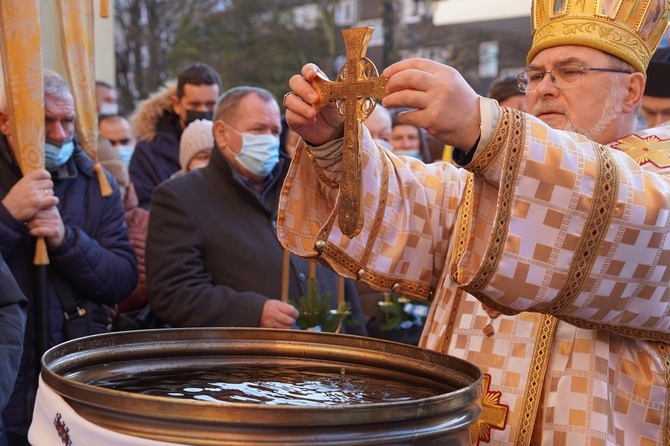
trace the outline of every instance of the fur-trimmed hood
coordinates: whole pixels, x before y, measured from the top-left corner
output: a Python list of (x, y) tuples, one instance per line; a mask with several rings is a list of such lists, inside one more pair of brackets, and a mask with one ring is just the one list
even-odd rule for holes
[(173, 113), (173, 110), (171, 97), (176, 95), (177, 91), (177, 82), (173, 80), (168, 82), (165, 86), (153, 93), (145, 100), (140, 103), (135, 112), (130, 119), (133, 131), (138, 141), (150, 141), (154, 139), (157, 133), (157, 128), (159, 122), (166, 112)]

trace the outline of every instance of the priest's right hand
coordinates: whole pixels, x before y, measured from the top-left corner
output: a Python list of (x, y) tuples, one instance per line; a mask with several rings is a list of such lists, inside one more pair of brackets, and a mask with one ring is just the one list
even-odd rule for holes
[(41, 210), (50, 208), (57, 205), (60, 200), (54, 195), (53, 188), (54, 185), (51, 179), (51, 175), (46, 169), (37, 169), (25, 175), (10, 189), (8, 193), (2, 201), (2, 203), (11, 215), (19, 222), (25, 222), (31, 219)]
[(260, 319), (259, 326), (261, 328), (275, 328), (288, 329), (293, 328), (299, 316), (299, 312), (296, 308), (289, 304), (276, 299), (268, 299), (264, 304)]
[(289, 127), (303, 138), (308, 143), (315, 146), (321, 145), (334, 139), (341, 131), (343, 119), (338, 112), (334, 102), (327, 104), (317, 112), (316, 107), (319, 103), (319, 96), (313, 87), (313, 83), (317, 76), (327, 79), (324, 73), (314, 64), (308, 63), (302, 69), (302, 75), (294, 75), (289, 82), (292, 93), (285, 96), (284, 103), (286, 110), (286, 121)]

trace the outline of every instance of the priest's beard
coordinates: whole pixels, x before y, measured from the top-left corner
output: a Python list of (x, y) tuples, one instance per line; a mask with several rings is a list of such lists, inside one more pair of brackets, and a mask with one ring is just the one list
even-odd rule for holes
[(533, 116), (538, 116), (544, 112), (553, 110), (564, 115), (564, 123), (554, 122), (550, 118), (544, 122), (555, 129), (575, 132), (581, 134), (594, 141), (603, 133), (610, 123), (619, 117), (622, 111), (621, 106), (625, 92), (624, 89), (612, 87), (607, 97), (605, 103), (603, 111), (597, 122), (592, 126), (588, 128), (579, 126), (573, 121), (572, 113), (568, 112), (565, 106), (560, 104), (553, 100), (539, 101), (532, 110)]

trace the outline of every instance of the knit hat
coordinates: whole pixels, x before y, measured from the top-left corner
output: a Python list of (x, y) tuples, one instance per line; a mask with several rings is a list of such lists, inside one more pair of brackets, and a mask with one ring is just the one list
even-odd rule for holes
[(120, 187), (124, 188), (128, 186), (129, 180), (129, 175), (127, 166), (123, 162), (120, 157), (117, 150), (112, 145), (109, 141), (103, 138), (98, 138), (98, 157), (101, 164), (115, 179)]
[(656, 51), (652, 57), (647, 72), (647, 81), (644, 94), (650, 96), (662, 98), (670, 98), (670, 48), (661, 48)]
[(586, 0), (533, 0), (531, 19), (533, 42), (527, 57), (527, 64), (531, 63), (536, 54), (545, 49), (557, 46), (570, 45), (584, 46), (600, 50), (624, 60), (641, 73), (645, 72), (651, 56), (659, 44), (667, 27), (670, 4), (669, 0), (620, 0), (616, 1)]
[(180, 149), (179, 160), (182, 171), (186, 172), (190, 161), (201, 151), (214, 148), (213, 126), (213, 122), (208, 120), (195, 120), (188, 125), (182, 134), (180, 142)]

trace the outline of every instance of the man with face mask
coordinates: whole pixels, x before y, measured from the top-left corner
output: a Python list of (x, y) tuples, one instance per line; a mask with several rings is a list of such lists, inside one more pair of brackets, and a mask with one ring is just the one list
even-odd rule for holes
[(185, 68), (180, 72), (176, 83), (169, 83), (164, 89), (160, 90), (139, 105), (136, 113), (132, 118), (133, 132), (137, 138), (138, 142), (132, 157), (129, 170), (131, 180), (135, 186), (140, 206), (148, 210), (154, 188), (159, 184), (169, 178), (180, 169), (179, 156), (179, 144), (182, 132), (190, 123), (198, 119), (211, 120), (214, 107), (220, 92), (221, 78), (212, 67), (203, 63), (196, 63)]
[(108, 115), (99, 117), (99, 136), (109, 141), (118, 154), (122, 161), (128, 166), (135, 148), (135, 138), (132, 133), (130, 124), (126, 118), (120, 115)]
[[(73, 96), (66, 81), (54, 72), (46, 70), (44, 74), (45, 116), (45, 150), (46, 168), (35, 170), (23, 176), (10, 148), (10, 130), (14, 117), (8, 114), (4, 103), (0, 112), (0, 246), (0, 252), (30, 303), (20, 370), (9, 404), (2, 414), (2, 419), (9, 437), (9, 444), (19, 446), (28, 445), (26, 435), (30, 422), (40, 369), (39, 354), (36, 350), (36, 338), (39, 332), (49, 332), (48, 348), (68, 339), (65, 324), (65, 302), (73, 302), (80, 306), (86, 301), (102, 304), (117, 304), (131, 293), (137, 282), (137, 267), (134, 250), (128, 240), (120, 193), (115, 181), (108, 175), (113, 192), (111, 196), (102, 197), (97, 176), (90, 159), (81, 149), (75, 135), (76, 116)], [(33, 262), (35, 237), (45, 237), (49, 259), (46, 282), (47, 326), (36, 326), (36, 297)], [(86, 334), (107, 331), (103, 320), (98, 332), (92, 329)], [(95, 305), (99, 312), (106, 319), (105, 310)]]
[(116, 115), (119, 113), (118, 100), (116, 89), (109, 83), (98, 79), (95, 83), (95, 91), (97, 111), (100, 117), (105, 116)]
[[(281, 127), (279, 106), (270, 92), (256, 87), (236, 87), (223, 94), (215, 110), (213, 131), (215, 143), (209, 164), (158, 186), (153, 197), (146, 255), (149, 301), (156, 315), (174, 327), (206, 326), (292, 328), (299, 314), (294, 307), (281, 301), (283, 257), (284, 252), (276, 237), (277, 202), (290, 159), (278, 150)], [(289, 298), (296, 301), (307, 293), (309, 262), (292, 256), (289, 278)], [(357, 327), (344, 327), (348, 333), (365, 334), (360, 305), (353, 284), (346, 282), (345, 299), (351, 303), (352, 317), (360, 323)], [(322, 293), (330, 292), (334, 299), (337, 294), (337, 275), (319, 266), (316, 275)]]

